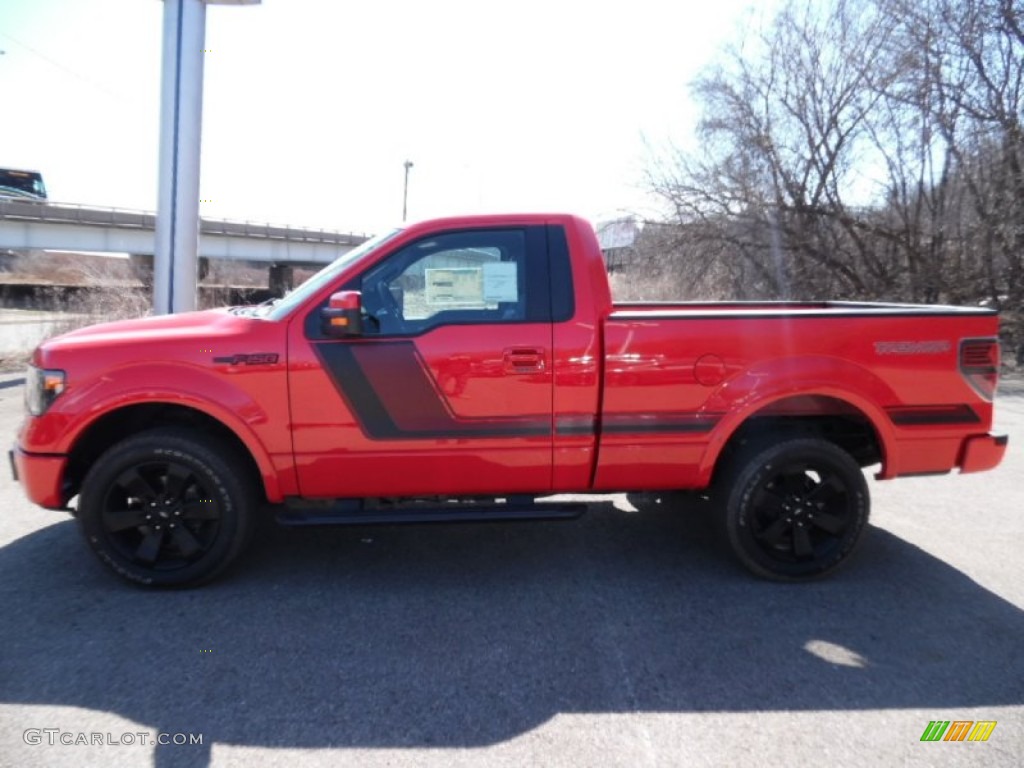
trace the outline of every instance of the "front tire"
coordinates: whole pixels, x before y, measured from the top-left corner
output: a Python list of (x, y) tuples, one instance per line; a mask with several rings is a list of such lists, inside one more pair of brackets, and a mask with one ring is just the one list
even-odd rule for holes
[(147, 587), (187, 587), (203, 584), (221, 573), (239, 555), (250, 536), (251, 518), (257, 501), (244, 464), (228, 447), (214, 441), (201, 441), (186, 430), (171, 428), (145, 432), (114, 445), (95, 462), (83, 481), (77, 513), (89, 544), (102, 562), (123, 578)]
[(852, 554), (861, 540), (868, 520), (870, 503), (867, 485), (861, 468), (849, 454), (834, 444), (817, 438), (799, 438), (739, 455), (723, 479), (721, 490), (724, 497), (723, 520), (726, 539), (735, 556), (751, 572), (764, 578), (780, 581), (802, 581), (830, 574)]

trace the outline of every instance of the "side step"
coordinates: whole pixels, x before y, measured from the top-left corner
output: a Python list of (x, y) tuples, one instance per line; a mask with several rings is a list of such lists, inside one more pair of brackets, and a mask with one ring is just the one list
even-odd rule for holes
[(518, 502), (487, 504), (441, 503), (419, 503), (372, 505), (360, 500), (345, 500), (323, 503), (294, 500), (287, 502), (275, 518), (279, 524), (287, 526), (401, 524), (573, 519), (580, 517), (587, 510), (587, 504), (582, 502)]

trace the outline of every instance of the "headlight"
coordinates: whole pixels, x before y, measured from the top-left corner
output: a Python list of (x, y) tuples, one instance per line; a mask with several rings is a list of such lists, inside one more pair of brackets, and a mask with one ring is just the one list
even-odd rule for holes
[(41, 369), (31, 365), (27, 369), (25, 388), (25, 405), (29, 413), (34, 416), (40, 416), (48, 409), (51, 404), (65, 389), (65, 371), (53, 369)]

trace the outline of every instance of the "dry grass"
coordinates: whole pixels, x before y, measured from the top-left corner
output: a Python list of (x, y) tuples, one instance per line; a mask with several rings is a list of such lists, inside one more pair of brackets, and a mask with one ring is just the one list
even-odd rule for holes
[(34, 250), (11, 255), (4, 260), (3, 279), (8, 282), (35, 283), (57, 285), (95, 285), (101, 281), (114, 285), (129, 284), (140, 285), (133, 272), (127, 258), (111, 257), (89, 254)]
[[(41, 286), (35, 290), (35, 306), (54, 309), (50, 312), (41, 313), (38, 321), (28, 316), (26, 323), (38, 322), (38, 329), (47, 338), (101, 322), (145, 316), (151, 312), (151, 300), (149, 294), (133, 276), (128, 261), (98, 257), (72, 258), (66, 254), (29, 254), (14, 257), (12, 273), (4, 276), (8, 283), (34, 283)], [(0, 346), (0, 370), (20, 369), (28, 362), (32, 348), (43, 338), (34, 338), (29, 331), (22, 342), (10, 341)], [(71, 294), (64, 286), (78, 286)]]
[(237, 262), (216, 260), (209, 263), (209, 272), (201, 283), (208, 285), (259, 287), (267, 286), (267, 268), (257, 268), (251, 267), (244, 263)]
[(662, 276), (653, 276), (634, 271), (627, 270), (613, 273), (609, 275), (609, 282), (614, 302), (664, 301), (679, 300), (681, 295), (675, 281)]
[[(0, 284), (37, 286), (28, 303), (18, 302), (25, 316), (9, 318), (4, 339), (4, 325), (0, 323), (0, 370), (22, 369), (44, 332), (47, 338), (86, 326), (109, 321), (142, 317), (152, 313), (151, 289), (140, 280), (128, 258), (108, 255), (37, 250), (17, 253), (0, 252)], [(237, 262), (211, 261), (209, 272), (200, 284), (199, 308), (204, 309), (238, 303), (237, 288), (261, 288), (267, 285), (267, 269)], [(295, 269), (294, 276), (296, 285), (313, 274), (313, 270)], [(31, 309), (44, 310), (37, 319)]]
[[(27, 312), (24, 320), (16, 317), (8, 320), (8, 338), (3, 337), (4, 326), (0, 323), (0, 370), (22, 367), (36, 343), (42, 340), (34, 331), (40, 322), (47, 324), (39, 330), (48, 337), (97, 323), (146, 316), (152, 312), (151, 279), (142, 282), (128, 258), (96, 254), (43, 251), (0, 253), (0, 284), (35, 286), (31, 294), (12, 292), (11, 295), (26, 297), (11, 305), (28, 310), (44, 310), (47, 314), (38, 321)], [(252, 292), (267, 286), (267, 269), (238, 262), (210, 261), (208, 274), (200, 282), (198, 309), (206, 309), (240, 303), (239, 290)], [(299, 284), (313, 274), (315, 270), (294, 269), (294, 285)]]

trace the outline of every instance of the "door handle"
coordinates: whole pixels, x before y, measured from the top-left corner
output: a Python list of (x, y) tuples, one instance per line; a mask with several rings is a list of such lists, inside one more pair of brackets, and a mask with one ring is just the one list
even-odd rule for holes
[(514, 347), (503, 350), (503, 368), (506, 373), (517, 374), (525, 374), (542, 372), (546, 369), (545, 350), (541, 348)]

